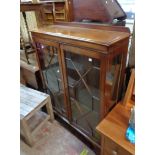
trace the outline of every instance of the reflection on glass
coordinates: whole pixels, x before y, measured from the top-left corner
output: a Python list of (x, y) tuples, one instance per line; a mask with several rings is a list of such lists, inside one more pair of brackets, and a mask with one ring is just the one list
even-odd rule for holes
[(118, 93), (119, 89), (118, 91), (120, 77), (119, 74), (120, 76), (121, 67), (122, 57), (123, 59), (122, 55), (118, 55), (114, 57), (109, 61), (108, 66), (108, 70), (106, 76), (106, 92), (108, 104), (111, 106), (117, 102)]
[(60, 69), (59, 66), (58, 57), (57, 48), (40, 44), (39, 53), (39, 58), (41, 62), (43, 76), (46, 86), (46, 90), (48, 94), (50, 94), (51, 97), (53, 101), (54, 107), (57, 111), (64, 115), (66, 115), (65, 111), (64, 102), (64, 92), (62, 88), (61, 77)]
[(65, 59), (66, 63), (69, 89), (69, 93), (71, 106), (72, 110), (72, 115), (73, 123), (74, 123), (87, 134), (93, 138), (97, 141), (99, 141), (100, 137), (99, 136), (95, 130), (96, 127), (99, 122), (99, 107), (100, 103), (99, 88), (100, 67), (100, 62), (96, 59), (71, 53), (66, 51), (65, 54)]

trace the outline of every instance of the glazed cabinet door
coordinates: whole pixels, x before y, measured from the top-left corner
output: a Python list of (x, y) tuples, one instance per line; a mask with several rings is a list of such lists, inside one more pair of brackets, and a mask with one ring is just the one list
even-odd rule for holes
[(85, 50), (77, 47), (74, 47), (65, 45), (61, 45), (61, 51), (63, 66), (66, 85), (65, 87), (67, 94), (69, 106), (70, 115), (72, 124), (82, 131), (84, 133), (94, 140), (99, 143), (100, 141), (100, 136), (96, 131), (96, 127), (100, 120), (100, 87), (101, 59), (101, 55), (98, 53), (94, 51)]
[(50, 94), (53, 104), (53, 107), (55, 111), (66, 117), (67, 115), (66, 113), (65, 98), (63, 86), (63, 81), (61, 65), (60, 52), (59, 48), (59, 44), (49, 41), (51, 42), (49, 42), (45, 40), (42, 40), (38, 39), (40, 40), (36, 40), (37, 56), (40, 69), (42, 74), (42, 78), (44, 83), (44, 91), (49, 94)]
[(106, 112), (108, 112), (110, 108), (111, 108), (118, 102), (118, 98), (120, 89), (120, 82), (121, 82), (120, 80), (121, 78), (123, 58), (123, 54), (122, 53), (118, 53), (120, 54), (110, 55), (108, 56), (106, 66), (106, 74), (105, 91), (105, 98), (107, 106), (106, 107)]

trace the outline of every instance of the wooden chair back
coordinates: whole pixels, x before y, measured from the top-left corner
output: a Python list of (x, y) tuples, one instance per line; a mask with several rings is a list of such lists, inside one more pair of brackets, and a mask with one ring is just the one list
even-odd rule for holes
[(132, 69), (130, 78), (126, 92), (124, 97), (122, 105), (123, 104), (125, 106), (133, 106), (135, 103), (135, 69)]

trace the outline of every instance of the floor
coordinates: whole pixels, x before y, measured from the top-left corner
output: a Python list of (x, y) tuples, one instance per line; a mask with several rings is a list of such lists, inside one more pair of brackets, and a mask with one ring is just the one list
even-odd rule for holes
[(88, 150), (88, 154), (86, 155), (95, 155), (95, 153), (91, 150), (82, 142), (78, 139), (66, 129), (58, 122), (56, 120), (52, 123), (48, 122), (33, 136), (34, 141), (34, 145), (33, 147), (29, 147), (23, 140), (21, 140), (20, 145), (20, 155), (80, 155), (80, 154), (84, 149)]

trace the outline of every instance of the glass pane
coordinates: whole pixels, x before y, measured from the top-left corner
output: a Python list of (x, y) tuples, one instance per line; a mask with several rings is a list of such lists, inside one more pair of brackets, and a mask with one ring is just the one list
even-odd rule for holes
[(84, 131), (87, 134), (93, 138), (95, 139), (93, 140), (99, 141), (100, 137), (99, 136), (95, 130), (96, 127), (99, 122), (100, 102), (99, 90), (100, 64), (99, 60), (85, 56), (83, 56), (71, 53), (67, 51), (65, 51), (65, 57), (67, 72), (68, 84), (70, 101), (72, 110), (72, 119), (74, 123), (78, 127)]
[(39, 44), (39, 58), (41, 63), (41, 67), (43, 75), (44, 80), (46, 85), (46, 91), (49, 95), (50, 94), (52, 101), (53, 99), (54, 109), (56, 110), (61, 113), (61, 114), (66, 115), (66, 113), (64, 105), (64, 91), (62, 87), (62, 81), (61, 76), (58, 59), (58, 55), (57, 48), (51, 46), (47, 46), (42, 44)]
[(120, 79), (120, 75), (122, 60), (122, 55), (118, 55), (114, 57), (109, 61), (108, 66), (108, 70), (106, 76), (106, 94), (108, 102), (108, 104), (110, 107), (116, 103), (118, 98), (119, 85)]

